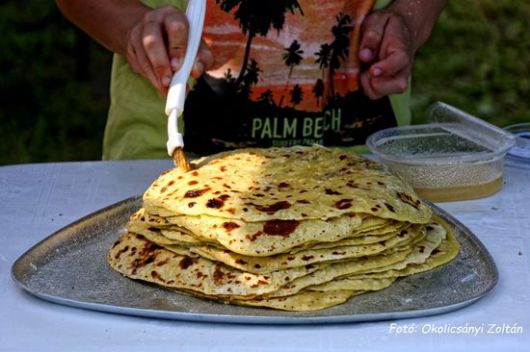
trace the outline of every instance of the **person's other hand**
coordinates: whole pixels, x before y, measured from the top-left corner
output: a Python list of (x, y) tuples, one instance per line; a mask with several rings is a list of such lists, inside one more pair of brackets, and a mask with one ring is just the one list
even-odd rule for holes
[(406, 91), (408, 87), (414, 53), (413, 43), (411, 34), (402, 16), (389, 10), (382, 10), (374, 12), (367, 16), (362, 26), (359, 58), (368, 68), (361, 72), (360, 81), (365, 94), (372, 99), (378, 99), (388, 95), (402, 93)]
[[(162, 96), (166, 96), (173, 73), (180, 68), (186, 51), (188, 35), (188, 22), (185, 15), (172, 6), (165, 6), (157, 9), (150, 10), (128, 31), (126, 58), (133, 70), (150, 81)], [(202, 41), (191, 75), (196, 78), (203, 74), (214, 62), (213, 54)]]

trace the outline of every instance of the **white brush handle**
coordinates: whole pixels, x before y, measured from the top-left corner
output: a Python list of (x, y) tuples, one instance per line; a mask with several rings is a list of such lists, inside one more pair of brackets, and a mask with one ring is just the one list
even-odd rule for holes
[(178, 131), (178, 118), (183, 114), (186, 92), (186, 88), (189, 77), (199, 49), (203, 28), (206, 9), (206, 0), (189, 0), (188, 7), (186, 13), (189, 25), (187, 50), (181, 68), (173, 75), (169, 89), (166, 103), (165, 112), (168, 116), (167, 132), (168, 132), (167, 150), (169, 155), (172, 156), (175, 149), (184, 146), (182, 134)]

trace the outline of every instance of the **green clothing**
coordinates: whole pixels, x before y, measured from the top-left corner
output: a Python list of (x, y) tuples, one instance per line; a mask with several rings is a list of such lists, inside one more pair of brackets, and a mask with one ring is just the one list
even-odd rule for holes
[[(125, 58), (115, 54), (113, 62), (111, 80), (111, 101), (108, 119), (105, 131), (103, 149), (103, 160), (167, 158), (166, 145), (167, 136), (166, 127), (167, 118), (164, 112), (165, 104), (165, 98), (161, 97), (148, 81), (132, 71)], [(390, 97), (391, 103), (399, 125), (408, 124), (411, 118), (409, 104), (410, 92)], [(143, 0), (142, 2), (148, 6), (155, 8), (164, 5), (172, 5), (184, 12), (187, 0)], [(374, 8), (381, 8), (388, 5), (392, 0), (379, 0)], [(347, 147), (347, 149), (364, 150), (363, 146)]]

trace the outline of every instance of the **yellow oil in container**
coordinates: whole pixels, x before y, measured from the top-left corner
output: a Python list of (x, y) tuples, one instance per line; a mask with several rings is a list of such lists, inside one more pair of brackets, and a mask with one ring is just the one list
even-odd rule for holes
[(447, 202), (483, 198), (494, 194), (502, 188), (503, 182), (502, 177), (499, 177), (490, 182), (466, 186), (452, 186), (437, 188), (414, 188), (418, 195), (431, 201), (436, 202)]

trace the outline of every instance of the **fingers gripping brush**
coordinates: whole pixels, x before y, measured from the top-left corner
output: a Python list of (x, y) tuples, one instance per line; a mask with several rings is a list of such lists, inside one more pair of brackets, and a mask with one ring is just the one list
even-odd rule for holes
[(186, 15), (189, 23), (188, 40), (188, 44), (185, 56), (181, 68), (173, 75), (168, 94), (166, 104), (165, 111), (168, 116), (167, 129), (168, 134), (167, 149), (169, 156), (172, 157), (177, 167), (187, 171), (191, 168), (189, 163), (183, 151), (184, 143), (182, 134), (178, 131), (178, 119), (183, 114), (186, 92), (187, 82), (197, 55), (201, 39), (204, 22), (206, 7), (206, 0), (190, 0), (187, 8)]

